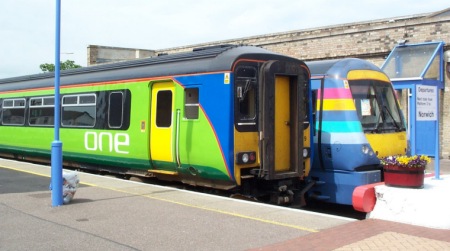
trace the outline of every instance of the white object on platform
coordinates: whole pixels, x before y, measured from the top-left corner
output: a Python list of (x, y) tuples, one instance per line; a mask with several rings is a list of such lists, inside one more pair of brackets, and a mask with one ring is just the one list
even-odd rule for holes
[(450, 229), (450, 176), (444, 174), (439, 181), (432, 177), (424, 179), (424, 187), (420, 189), (391, 187), (383, 185), (375, 186), (376, 202), (373, 211), (367, 214), (367, 218), (380, 219), (433, 228), (446, 229)]
[(66, 173), (63, 173), (63, 200), (64, 204), (67, 204), (71, 201), (75, 194), (79, 185), (79, 180), (78, 175), (76, 171), (72, 172)]

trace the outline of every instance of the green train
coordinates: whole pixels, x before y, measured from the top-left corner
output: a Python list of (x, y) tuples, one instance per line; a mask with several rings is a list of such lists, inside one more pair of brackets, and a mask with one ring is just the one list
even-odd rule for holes
[[(61, 105), (60, 138), (63, 144), (63, 165), (79, 169), (89, 169), (131, 176), (155, 177), (163, 180), (178, 181), (188, 184), (226, 190), (235, 190), (243, 194), (256, 197), (265, 197), (278, 204), (290, 203), (302, 198), (311, 161), (311, 136), (310, 74), (307, 66), (300, 60), (273, 53), (261, 48), (249, 46), (222, 45), (213, 47), (198, 48), (188, 52), (62, 71), (60, 81)], [(0, 156), (35, 161), (49, 161), (54, 129), (54, 73), (32, 75), (0, 80)]]

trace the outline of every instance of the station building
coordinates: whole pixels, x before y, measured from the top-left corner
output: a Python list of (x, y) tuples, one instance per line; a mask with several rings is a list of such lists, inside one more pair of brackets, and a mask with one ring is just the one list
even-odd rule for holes
[[(226, 44), (243, 44), (259, 46), (278, 53), (287, 55), (307, 61), (346, 58), (351, 57), (365, 59), (380, 67), (384, 63), (386, 58), (396, 45), (401, 41), (414, 44), (435, 41), (445, 42), (444, 49), (446, 57), (441, 60), (447, 60), (444, 64), (444, 88), (439, 90), (440, 136), (440, 157), (450, 159), (450, 61), (450, 13), (450, 8), (437, 12), (352, 23), (283, 32), (195, 44), (157, 50), (122, 48), (93, 45), (88, 46), (88, 65), (92, 65), (155, 56), (162, 54), (169, 54), (190, 51), (194, 48)], [(404, 92), (400, 101), (404, 111), (407, 104)]]

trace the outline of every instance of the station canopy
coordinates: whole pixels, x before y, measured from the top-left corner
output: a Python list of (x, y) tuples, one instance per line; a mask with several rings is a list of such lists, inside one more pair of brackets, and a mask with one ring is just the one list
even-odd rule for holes
[(393, 83), (398, 85), (402, 82), (406, 80), (414, 81), (415, 80), (419, 81), (423, 84), (436, 86), (441, 89), (443, 88), (443, 74), (441, 65), (443, 56), (442, 52), (444, 44), (443, 42), (429, 42), (431, 43), (416, 44), (412, 45), (406, 44), (400, 44), (395, 47), (381, 67), (382, 70), (386, 73)]

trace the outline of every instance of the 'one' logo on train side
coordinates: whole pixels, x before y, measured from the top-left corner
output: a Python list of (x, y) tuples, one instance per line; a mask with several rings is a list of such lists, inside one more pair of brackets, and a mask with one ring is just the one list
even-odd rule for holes
[(93, 132), (86, 132), (84, 136), (84, 146), (86, 150), (91, 151), (109, 152), (113, 152), (121, 154), (129, 154), (128, 147), (130, 146), (130, 142), (129, 135), (125, 133), (121, 133), (99, 132), (101, 133)]

